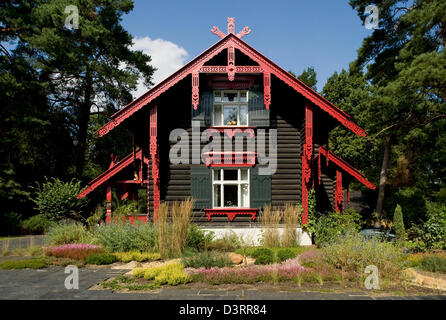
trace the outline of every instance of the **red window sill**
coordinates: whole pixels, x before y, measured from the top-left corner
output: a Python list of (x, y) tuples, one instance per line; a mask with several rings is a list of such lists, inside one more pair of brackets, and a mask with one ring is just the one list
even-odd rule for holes
[(226, 215), (232, 222), (236, 215), (251, 215), (253, 221), (256, 221), (255, 220), (258, 210), (257, 208), (215, 208), (213, 209), (204, 209), (205, 212), (207, 216), (208, 221), (212, 220), (211, 219), (211, 216), (216, 215)]

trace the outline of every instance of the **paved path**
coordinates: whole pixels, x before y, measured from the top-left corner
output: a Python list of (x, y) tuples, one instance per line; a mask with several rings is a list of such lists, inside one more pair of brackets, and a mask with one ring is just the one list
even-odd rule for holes
[(262, 300), (308, 300), (312, 299), (323, 300), (369, 300), (373, 299), (436, 300), (446, 300), (446, 296), (419, 296), (397, 297), (385, 297), (373, 298), (365, 292), (337, 293), (301, 292), (261, 291), (255, 289), (233, 290), (213, 290), (170, 288), (164, 288), (142, 293), (117, 293), (110, 290), (88, 290), (93, 286), (106, 279), (125, 273), (127, 270), (95, 269), (85, 268), (79, 269), (79, 290), (66, 290), (64, 284), (65, 279), (68, 275), (64, 273), (64, 268), (57, 268), (53, 267), (40, 270), (0, 270), (0, 299), (27, 299), (47, 299), (51, 300), (64, 299), (109, 300), (115, 299), (138, 300)]

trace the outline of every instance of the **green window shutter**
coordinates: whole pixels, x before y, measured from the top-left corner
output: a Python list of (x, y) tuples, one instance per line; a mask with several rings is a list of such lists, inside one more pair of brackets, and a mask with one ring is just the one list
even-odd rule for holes
[(195, 202), (195, 209), (207, 209), (212, 208), (212, 178), (211, 176), (212, 170), (204, 166), (191, 166), (191, 195)]
[(211, 126), (212, 124), (213, 101), (213, 93), (209, 91), (205, 91), (200, 93), (200, 97), (199, 104), (197, 108), (197, 110), (194, 110), (192, 106), (192, 121), (200, 121), (200, 126), (204, 127), (205, 126)]
[(249, 125), (253, 126), (262, 127), (269, 127), (269, 123), (270, 113), (265, 107), (263, 97), (263, 92), (256, 90), (250, 90), (248, 94), (248, 105), (249, 121)]
[(251, 208), (262, 208), (266, 205), (271, 204), (271, 175), (258, 175), (258, 167), (250, 168), (250, 204)]

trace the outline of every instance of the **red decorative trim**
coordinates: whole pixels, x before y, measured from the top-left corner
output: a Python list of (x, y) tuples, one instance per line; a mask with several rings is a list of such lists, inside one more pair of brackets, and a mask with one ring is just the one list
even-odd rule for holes
[[(189, 74), (201, 68), (203, 64), (219, 53), (230, 45), (244, 53), (259, 64), (263, 72), (272, 73), (291, 87), (325, 111), (359, 136), (366, 136), (366, 132), (352, 121), (347, 114), (298, 79), (294, 77), (271, 61), (233, 34), (229, 34), (210, 48), (166, 79), (126, 106), (114, 114), (109, 122), (96, 132), (102, 137), (126, 119), (162, 94)], [(236, 73), (238, 72), (236, 66)]]
[(264, 100), (265, 108), (268, 109), (270, 108), (271, 100), (271, 74), (268, 72), (264, 72), (263, 75), (264, 75), (263, 79), (264, 85)]
[[(80, 199), (84, 197), (109, 180), (115, 175), (133, 163), (134, 159), (133, 153), (131, 153), (125, 157), (120, 161), (116, 163), (112, 162), (113, 166), (111, 165), (108, 170), (107, 170), (87, 184), (90, 185), (77, 195), (77, 198)], [(136, 153), (135, 158), (138, 159), (142, 159), (142, 152), (140, 148)]]
[[(302, 224), (305, 225), (308, 223), (308, 195), (309, 195), (307, 183), (305, 182), (305, 178), (303, 174), (302, 175), (302, 192), (301, 190), (302, 196), (302, 205), (303, 209), (302, 220)], [(306, 161), (306, 159), (304, 155), (302, 155), (302, 164), (303, 166)]]
[(235, 77), (235, 52), (234, 47), (230, 45), (228, 48), (228, 65), (227, 69), (228, 73), (228, 79), (229, 81), (233, 81)]
[(342, 180), (342, 172), (338, 170), (336, 170), (336, 179), (335, 198), (335, 208), (336, 212), (340, 212), (342, 210), (343, 212), (342, 205), (343, 199)]
[(209, 222), (211, 220), (211, 216), (216, 215), (226, 215), (229, 219), (232, 222), (236, 215), (251, 215), (253, 221), (255, 221), (256, 215), (258, 211), (258, 209), (248, 208), (216, 208), (214, 209), (204, 209), (205, 213), (206, 213), (207, 219)]
[[(228, 34), (234, 33), (235, 31), (235, 19), (233, 18), (228, 18)], [(241, 38), (246, 35), (248, 35), (251, 31), (251, 29), (247, 26), (245, 26), (236, 36), (239, 38)], [(214, 26), (211, 30), (211, 32), (215, 34), (221, 38), (223, 38), (226, 36), (218, 27)]]
[(254, 80), (255, 80), (253, 76), (238, 76), (233, 80), (235, 81), (230, 81), (226, 78), (228, 77), (220, 76), (212, 76), (208, 81), (208, 86), (213, 89), (247, 89), (251, 88), (254, 84)]
[(208, 138), (210, 138), (213, 134), (218, 132), (219, 134), (224, 133), (225, 133), (228, 138), (231, 139), (235, 136), (241, 134), (243, 135), (248, 134), (250, 138), (254, 138), (255, 134), (255, 128), (257, 128), (253, 126), (239, 127), (217, 126), (207, 127)]
[(112, 190), (110, 185), (107, 186), (106, 195), (106, 222), (107, 224), (111, 222), (112, 208)]
[(199, 74), (198, 72), (194, 72), (193, 74), (192, 72), (192, 103), (194, 110), (196, 110), (198, 106), (199, 102)]
[(244, 36), (249, 34), (250, 32), (251, 34), (251, 29), (247, 26), (246, 26), (236, 35), (238, 38), (242, 38)]
[(258, 63), (265, 70), (263, 71), (272, 73), (291, 87), (325, 111), (344, 125), (356, 134), (360, 136), (366, 136), (366, 131), (357, 125), (350, 119), (351, 117), (315, 91), (300, 80), (287, 72), (253, 48), (239, 38), (234, 38), (235, 48), (240, 50)]
[(157, 105), (155, 104), (150, 110), (150, 150), (152, 162), (152, 168), (153, 190), (153, 220), (155, 223), (158, 219), (158, 212), (160, 204), (160, 184), (159, 161), (159, 157), (157, 137)]
[(320, 154), (324, 155), (325, 157), (329, 159), (333, 162), (338, 166), (355, 178), (360, 182), (370, 189), (374, 190), (376, 188), (374, 184), (367, 180), (360, 172), (345, 161), (339, 157), (331, 151), (327, 151), (322, 145), (319, 149)]
[(322, 184), (321, 183), (321, 157), (319, 153), (318, 158), (318, 185)]
[(313, 152), (313, 109), (311, 104), (307, 101), (305, 103), (305, 112), (306, 116), (305, 121), (305, 142), (306, 154), (307, 160), (311, 160)]
[(228, 23), (227, 26), (227, 30), (228, 34), (234, 34), (235, 30), (235, 18), (231, 17), (228, 17), (227, 22)]
[(311, 162), (313, 151), (313, 112), (311, 104), (307, 101), (305, 104), (305, 142), (303, 146), (302, 159), (302, 204), (303, 208), (302, 223), (304, 225), (308, 223), (308, 196), (309, 186), (311, 178)]
[[(202, 66), (199, 70), (200, 73), (210, 73), (223, 74), (228, 73), (228, 67), (226, 66)], [(258, 74), (262, 73), (263, 71), (262, 67), (258, 66), (234, 66), (235, 68), (235, 72), (237, 73)]]
[(248, 151), (246, 152), (206, 152), (202, 154), (204, 158), (206, 166), (217, 167), (251, 167), (255, 165), (255, 161), (258, 153)]
[(211, 32), (215, 34), (221, 38), (224, 39), (222, 38), (226, 37), (226, 34), (221, 31), (218, 27), (214, 26), (211, 30)]
[(100, 137), (101, 137), (108, 133), (125, 120), (165, 92), (174, 85), (194, 71), (199, 69), (206, 62), (226, 48), (232, 37), (229, 35), (209, 48), (196, 58), (184, 66), (167, 78), (138, 98), (111, 116), (111, 120), (97, 131)]

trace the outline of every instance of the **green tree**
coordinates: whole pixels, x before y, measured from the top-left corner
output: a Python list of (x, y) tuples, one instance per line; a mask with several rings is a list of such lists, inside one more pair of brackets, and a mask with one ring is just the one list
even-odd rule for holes
[[(446, 2), (439, 0), (427, 0), (407, 1), (390, 0), (375, 2), (379, 9), (379, 28), (366, 38), (358, 52), (358, 59), (350, 66), (353, 72), (367, 68), (366, 78), (372, 86), (372, 98), (368, 112), (374, 116), (370, 118), (369, 133), (377, 139), (382, 136), (380, 177), (376, 211), (381, 215), (383, 211), (386, 185), (395, 184), (391, 176), (398, 169), (396, 159), (404, 157), (407, 161), (406, 171), (410, 178), (405, 180), (407, 185), (418, 185), (424, 190), (438, 189), (445, 182), (444, 170), (437, 166), (445, 160), (436, 150), (439, 146), (436, 141), (444, 141), (446, 112), (445, 100), (446, 96), (446, 54), (444, 50), (446, 35)], [(366, 20), (365, 7), (371, 3), (365, 0), (351, 0), (350, 5), (355, 9), (362, 20)]]
[(397, 241), (402, 243), (405, 239), (405, 230), (403, 218), (403, 214), (401, 206), (398, 204), (395, 209), (393, 219), (393, 223)]
[(293, 72), (292, 71), (288, 71), (289, 73), (303, 82), (314, 90), (317, 90), (316, 83), (317, 85), (317, 75), (315, 69), (314, 71), (314, 67), (307, 67), (307, 69), (306, 69), (298, 76)]
[[(154, 70), (149, 64), (151, 58), (141, 52), (131, 50), (132, 36), (121, 26), (121, 16), (133, 10), (133, 2), (129, 0), (90, 0), (86, 1), (76, 0), (42, 0), (38, 1), (21, 1), (21, 6), (14, 6), (15, 1), (9, 1), (3, 8), (6, 15), (2, 20), (7, 30), (13, 30), (11, 37), (16, 37), (17, 45), (14, 53), (25, 57), (28, 63), (35, 66), (40, 78), (47, 84), (47, 96), (50, 104), (53, 108), (66, 110), (69, 114), (74, 137), (75, 151), (75, 175), (82, 179), (88, 145), (88, 133), (91, 111), (119, 108), (132, 100), (131, 91), (136, 88), (138, 78), (142, 77), (147, 85), (151, 85), (150, 80)], [(67, 29), (65, 22), (68, 15), (64, 10), (69, 5), (78, 7), (79, 23), (77, 29)]]

